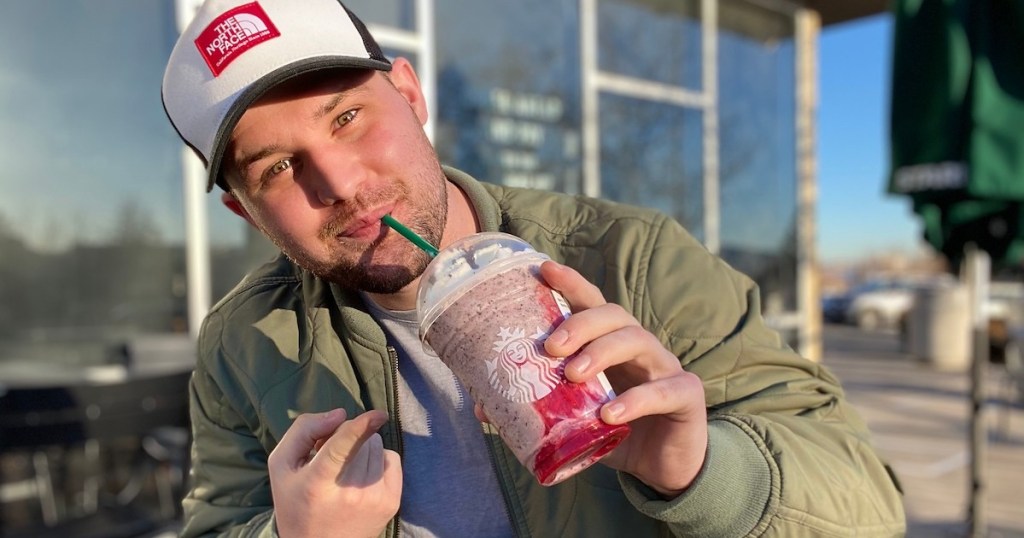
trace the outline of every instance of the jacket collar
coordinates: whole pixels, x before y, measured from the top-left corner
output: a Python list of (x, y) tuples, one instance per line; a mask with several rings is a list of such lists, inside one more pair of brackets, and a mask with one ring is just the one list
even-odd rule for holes
[(449, 166), (441, 166), (448, 180), (460, 188), (467, 196), (481, 227), (481, 231), (488, 232), (499, 231), (501, 222), (501, 212), (497, 201), (485, 188), (482, 183), (466, 173)]

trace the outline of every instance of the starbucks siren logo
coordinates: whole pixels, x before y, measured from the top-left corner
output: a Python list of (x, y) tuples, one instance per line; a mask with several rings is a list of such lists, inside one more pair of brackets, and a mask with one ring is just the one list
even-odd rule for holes
[(494, 346), (497, 356), (486, 360), (490, 385), (510, 400), (517, 403), (529, 403), (540, 399), (549, 394), (560, 381), (562, 360), (549, 357), (543, 351), (543, 343), (547, 336), (545, 332), (538, 329), (532, 337), (526, 337), (524, 329), (502, 327)]

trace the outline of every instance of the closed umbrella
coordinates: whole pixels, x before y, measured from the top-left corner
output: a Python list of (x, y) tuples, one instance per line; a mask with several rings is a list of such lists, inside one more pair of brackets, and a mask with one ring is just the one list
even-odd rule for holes
[[(893, 0), (895, 20), (891, 104), (891, 164), (887, 191), (911, 197), (913, 210), (920, 216), (927, 241), (959, 268), (967, 253), (969, 273), (974, 283), (974, 359), (971, 389), (971, 473), (969, 517), (972, 537), (985, 535), (983, 458), (986, 434), (982, 413), (985, 398), (983, 388), (984, 373), (988, 363), (988, 336), (979, 297), (987, 297), (988, 266), (1019, 268), (1024, 257), (1024, 225), (1021, 206), (1024, 201), (1024, 2), (1017, 0)], [(980, 258), (977, 248), (988, 255)]]
[(891, 103), (891, 169), (887, 191), (910, 196), (914, 210), (921, 218), (926, 240), (958, 266), (967, 243), (972, 242), (990, 254), (996, 266), (1016, 266), (1024, 259), (1024, 221), (1020, 207), (1024, 199), (1024, 4), (1018, 0), (898, 0), (894, 3), (895, 25)]

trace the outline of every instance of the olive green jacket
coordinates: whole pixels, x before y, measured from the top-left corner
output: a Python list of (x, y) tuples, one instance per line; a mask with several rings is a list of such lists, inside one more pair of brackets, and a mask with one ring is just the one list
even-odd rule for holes
[[(898, 485), (870, 445), (868, 430), (845, 399), (838, 382), (824, 367), (799, 357), (762, 321), (758, 291), (753, 282), (710, 254), (676, 222), (656, 212), (593, 199), (479, 183), (459, 171), (446, 169), (449, 178), (468, 194), (484, 231), (502, 230), (521, 237), (557, 261), (574, 267), (601, 289), (607, 299), (626, 308), (694, 373), (703, 380), (709, 417), (709, 442), (705, 466), (688, 491), (667, 502), (634, 478), (599, 464), (554, 487), (542, 487), (516, 460), (489, 427), (483, 425), (514, 529), (521, 536), (543, 537), (582, 536), (887, 536), (903, 534), (904, 518)], [(386, 447), (402, 452), (401, 411), (397, 403), (397, 355), (357, 296), (312, 276), (281, 257), (245, 278), (207, 317), (199, 340), (199, 361), (191, 382), (192, 453), (191, 490), (184, 501), (186, 524), (182, 535), (276, 536), (266, 458), (297, 415), (343, 407), (351, 416), (369, 408), (386, 409), (392, 418), (381, 430)], [(387, 536), (398, 534), (398, 518), (387, 527)]]

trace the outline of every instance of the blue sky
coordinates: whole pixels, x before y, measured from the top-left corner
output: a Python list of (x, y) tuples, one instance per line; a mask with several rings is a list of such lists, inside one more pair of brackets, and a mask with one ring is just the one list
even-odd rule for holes
[(819, 55), (818, 177), (819, 181), (818, 228), (819, 259), (824, 263), (848, 261), (875, 254), (895, 251), (916, 252), (922, 249), (921, 228), (906, 199), (885, 193), (889, 162), (888, 145), (889, 84), (891, 63), (892, 19), (886, 14), (824, 28), (821, 33)]

